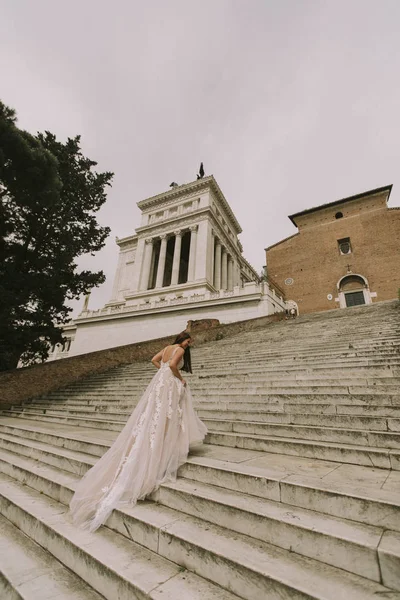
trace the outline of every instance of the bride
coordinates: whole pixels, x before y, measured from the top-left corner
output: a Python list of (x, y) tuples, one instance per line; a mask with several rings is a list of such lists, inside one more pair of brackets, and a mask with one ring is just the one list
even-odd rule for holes
[(143, 499), (164, 482), (176, 480), (177, 470), (186, 460), (190, 447), (202, 442), (207, 432), (207, 428), (197, 416), (193, 408), (191, 393), (179, 370), (180, 365), (183, 360), (182, 371), (191, 372), (190, 348), (191, 338), (190, 333), (182, 332), (177, 337), (172, 345), (168, 346), (154, 356), (152, 362), (158, 370), (137, 405), (125, 426), (111, 447), (86, 474), (79, 483), (70, 504), (70, 509), (74, 523), (93, 532), (105, 522), (115, 507), (134, 506), (138, 499)]

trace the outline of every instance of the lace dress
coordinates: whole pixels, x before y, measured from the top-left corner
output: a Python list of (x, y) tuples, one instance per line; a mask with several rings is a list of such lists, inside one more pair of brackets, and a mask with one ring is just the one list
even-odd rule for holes
[(125, 426), (111, 447), (85, 475), (79, 483), (70, 504), (70, 510), (74, 523), (93, 532), (105, 522), (115, 507), (134, 506), (138, 499), (143, 499), (161, 484), (176, 479), (178, 469), (186, 460), (190, 448), (202, 442), (207, 432), (207, 428), (200, 420), (194, 411), (191, 393), (171, 371), (169, 363), (177, 349), (176, 348), (167, 362), (161, 361), (161, 366), (150, 383)]

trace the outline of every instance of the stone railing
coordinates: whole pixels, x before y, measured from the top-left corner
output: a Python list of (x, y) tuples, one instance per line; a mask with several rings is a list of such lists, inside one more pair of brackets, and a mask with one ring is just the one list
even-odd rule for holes
[(91, 318), (117, 314), (151, 310), (152, 311), (162, 308), (172, 307), (200, 302), (206, 302), (212, 300), (222, 300), (226, 298), (236, 297), (240, 298), (256, 294), (260, 294), (260, 296), (269, 296), (275, 302), (280, 300), (279, 306), (284, 310), (284, 299), (276, 294), (274, 288), (270, 289), (268, 285), (264, 283), (251, 282), (245, 283), (243, 287), (236, 286), (231, 290), (223, 290), (216, 292), (208, 292), (179, 297), (173, 297), (161, 300), (154, 299), (150, 299), (146, 302), (142, 302), (136, 305), (127, 305), (124, 303), (96, 310), (92, 310), (82, 311), (75, 320)]

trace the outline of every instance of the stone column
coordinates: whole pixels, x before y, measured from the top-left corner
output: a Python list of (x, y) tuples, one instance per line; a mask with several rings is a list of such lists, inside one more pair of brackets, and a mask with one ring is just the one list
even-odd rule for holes
[(178, 284), (179, 274), (180, 262), (181, 250), (182, 232), (179, 230), (174, 232), (175, 236), (175, 243), (173, 259), (172, 273), (171, 282), (171, 286)]
[(140, 291), (144, 291), (148, 289), (149, 283), (149, 277), (150, 273), (152, 256), (153, 248), (153, 238), (149, 238), (145, 240), (145, 250), (144, 255), (142, 275), (140, 285)]
[(221, 289), (226, 290), (227, 288), (227, 253), (225, 248), (222, 248), (221, 270)]
[(213, 285), (214, 285), (214, 270), (215, 248), (215, 237), (214, 232), (210, 226), (208, 248), (208, 264), (207, 277), (207, 281)]
[(145, 242), (144, 238), (140, 238), (138, 241), (135, 257), (135, 261), (133, 267), (133, 272), (131, 277), (130, 290), (132, 293), (137, 292), (140, 288), (140, 277), (142, 270), (142, 266), (145, 248)]
[(195, 267), (196, 255), (197, 239), (197, 235), (198, 225), (194, 225), (190, 227), (191, 236), (190, 239), (189, 263), (188, 270), (188, 282), (194, 281), (195, 277)]
[(219, 240), (216, 240), (215, 247), (215, 254), (214, 277), (214, 287), (218, 290), (222, 289), (221, 288), (221, 244)]
[(235, 279), (235, 286), (239, 286), (240, 288), (240, 267), (238, 262), (236, 262), (235, 265), (234, 277)]
[(233, 260), (231, 256), (228, 256), (227, 275), (227, 289), (231, 291), (233, 290)]
[(111, 300), (115, 300), (118, 298), (120, 289), (121, 276), (123, 269), (125, 258), (124, 254), (120, 251), (118, 259), (118, 263), (116, 272), (115, 274), (113, 288)]
[(209, 242), (209, 236), (210, 226), (207, 220), (203, 220), (198, 223), (198, 227), (196, 243), (195, 277), (194, 275), (194, 281), (206, 280), (207, 276), (207, 254)]
[(160, 252), (157, 271), (156, 284), (156, 288), (160, 288), (163, 287), (164, 274), (165, 266), (166, 255), (167, 243), (167, 235), (165, 234), (160, 236), (161, 240)]

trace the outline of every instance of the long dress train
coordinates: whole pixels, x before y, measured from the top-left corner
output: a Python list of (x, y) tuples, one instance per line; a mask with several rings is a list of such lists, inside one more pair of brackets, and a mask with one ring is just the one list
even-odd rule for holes
[(202, 442), (207, 432), (207, 428), (196, 415), (190, 391), (171, 371), (169, 364), (176, 349), (166, 363), (161, 360), (161, 366), (150, 383), (123, 429), (111, 447), (85, 475), (79, 483), (70, 504), (70, 510), (74, 523), (93, 532), (105, 522), (115, 507), (134, 506), (138, 499), (143, 499), (163, 483), (176, 480), (177, 470), (186, 460), (190, 448)]

